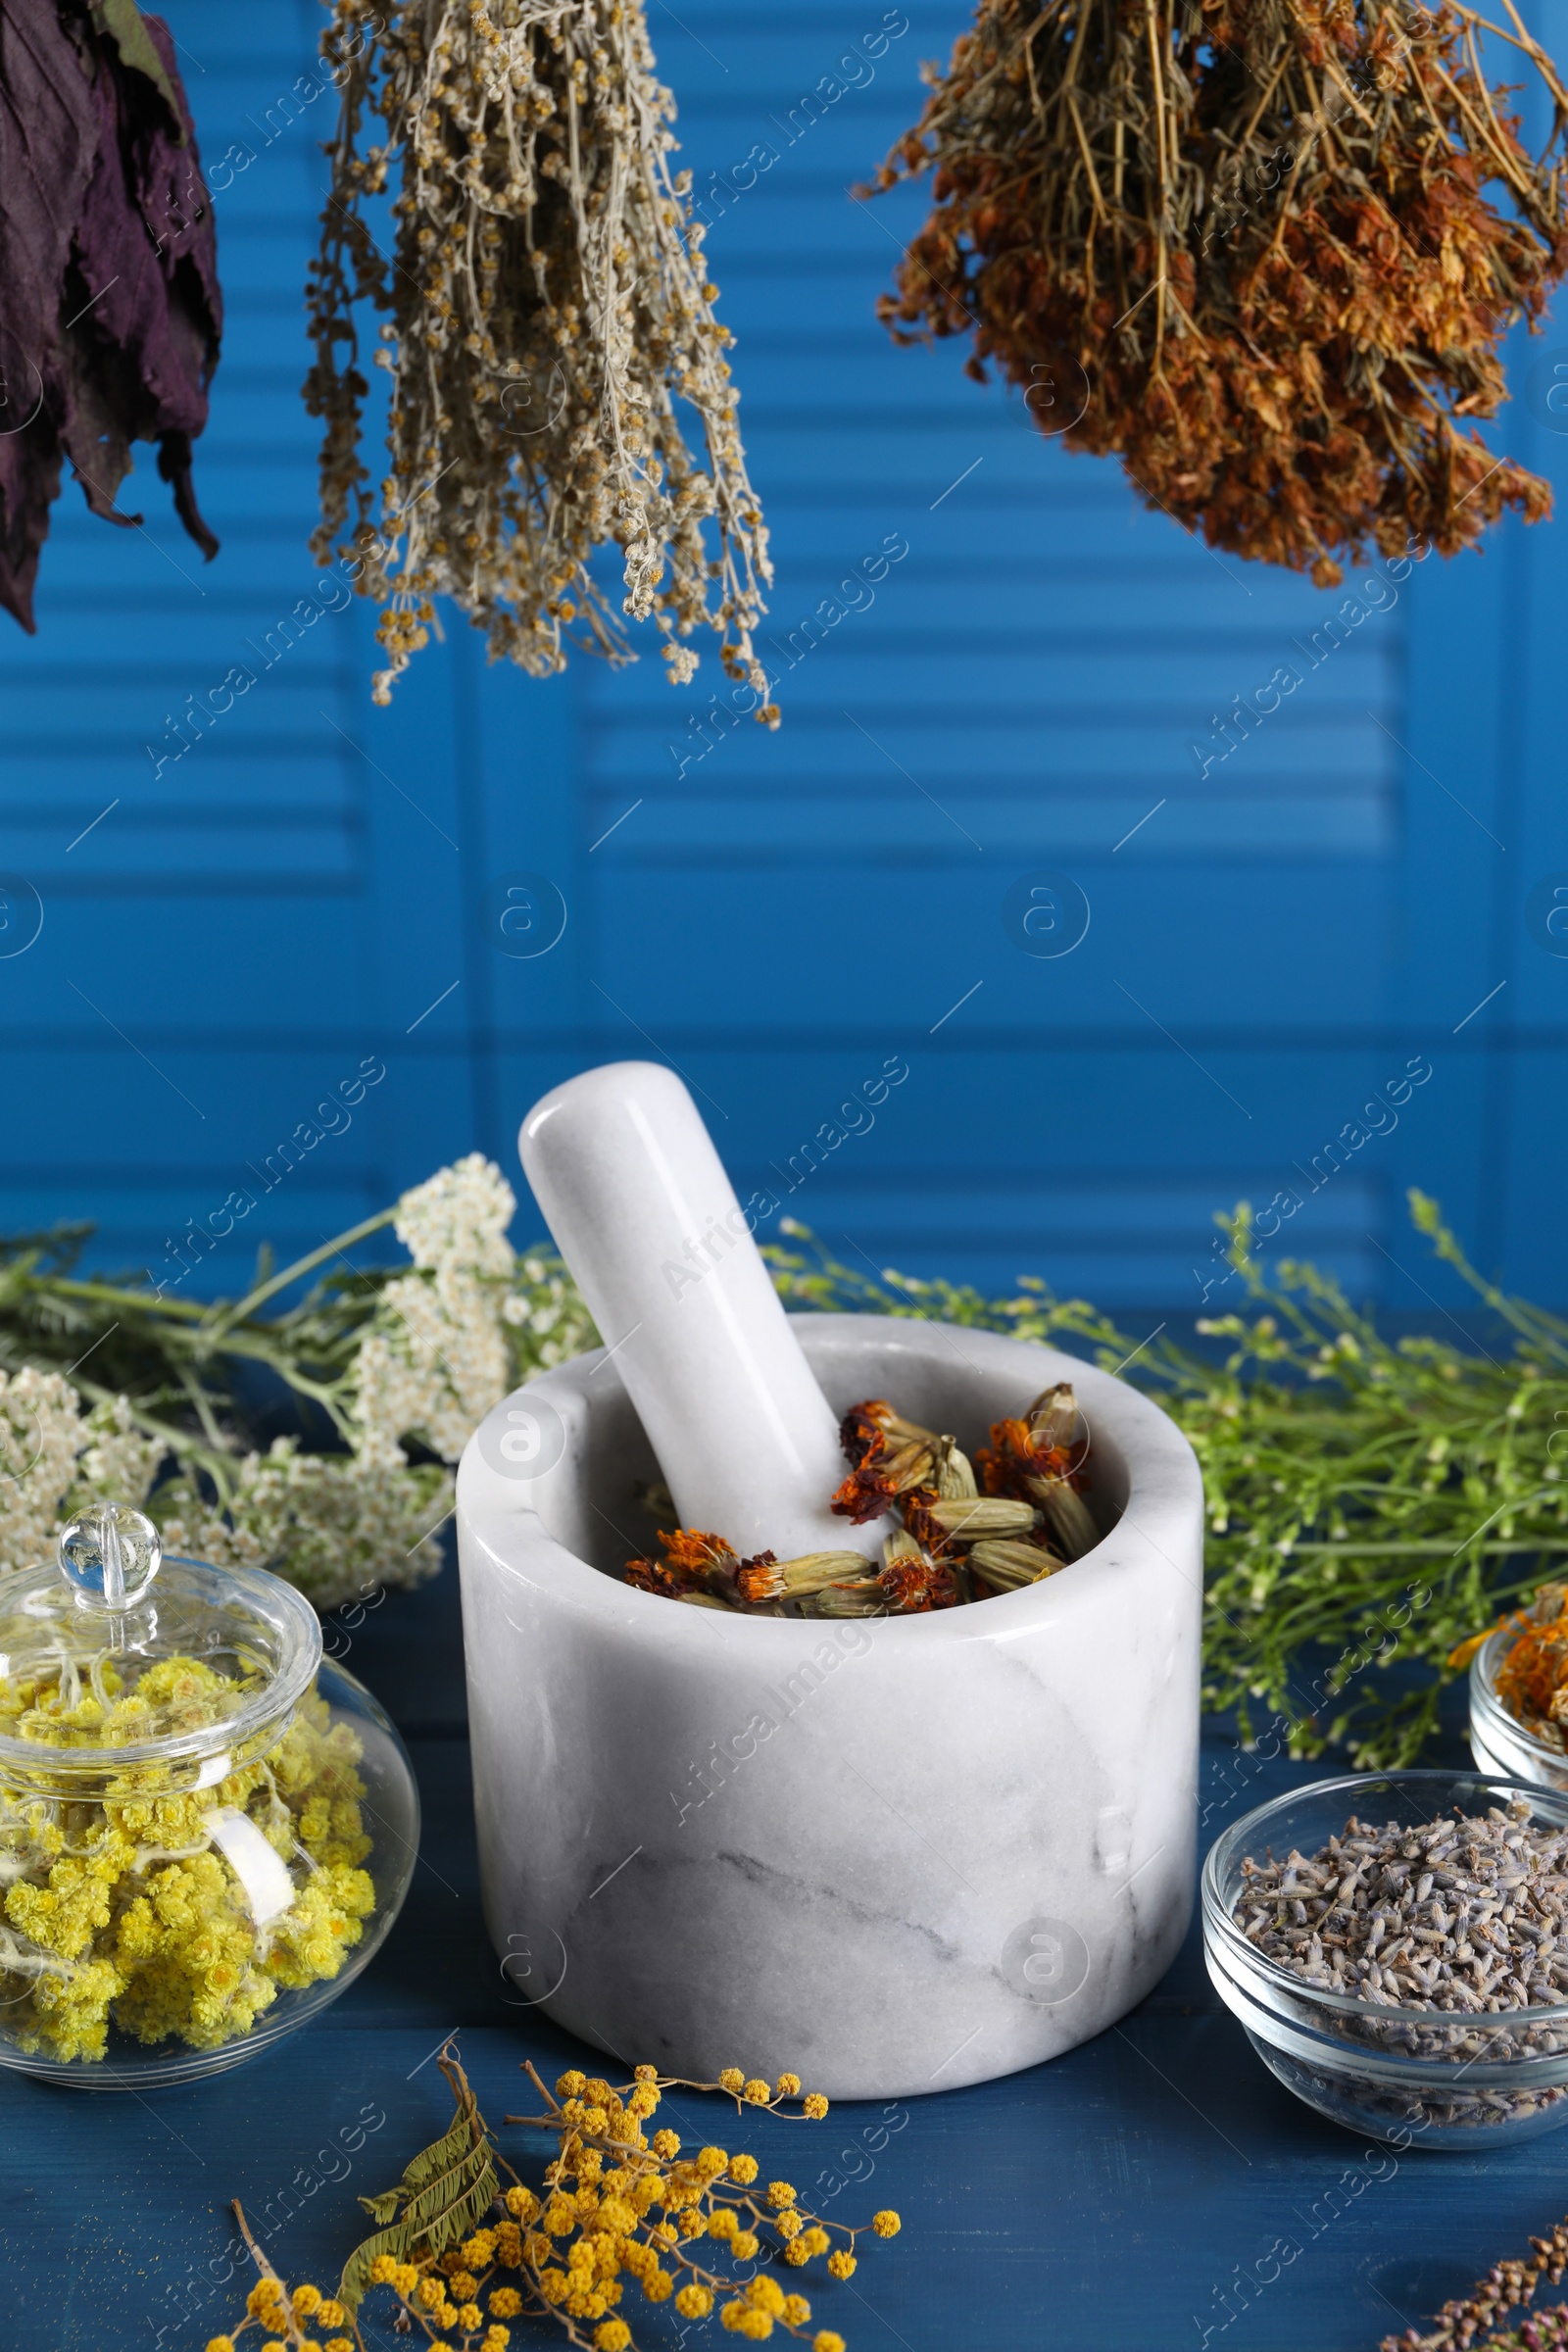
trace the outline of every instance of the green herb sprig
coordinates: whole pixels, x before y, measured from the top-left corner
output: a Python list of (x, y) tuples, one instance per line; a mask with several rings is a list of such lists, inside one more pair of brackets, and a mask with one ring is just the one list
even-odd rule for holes
[[(1505, 1297), (1470, 1266), (1433, 1200), (1410, 1193), (1413, 1223), (1511, 1334), (1505, 1355), (1428, 1337), (1389, 1340), (1315, 1267), (1287, 1257), (1268, 1273), (1256, 1251), (1248, 1204), (1219, 1219), (1246, 1307), (1199, 1322), (1199, 1334), (1225, 1345), (1212, 1358), (1168, 1338), (1132, 1335), (1084, 1300), (1060, 1299), (1031, 1277), (1009, 1298), (990, 1298), (970, 1287), (845, 1268), (795, 1227), (806, 1248), (771, 1250), (775, 1279), (787, 1300), (803, 1307), (932, 1318), (1069, 1347), (1151, 1390), (1191, 1440), (1203, 1471), (1207, 1508), (1203, 1701), (1212, 1710), (1234, 1709), (1244, 1740), (1272, 1723), (1300, 1757), (1342, 1741), (1363, 1768), (1409, 1764), (1435, 1729), (1450, 1651), (1568, 1555), (1568, 1493), (1556, 1454), (1568, 1432), (1568, 1323)], [(1414, 1690), (1392, 1671), (1414, 1661), (1430, 1671)]]

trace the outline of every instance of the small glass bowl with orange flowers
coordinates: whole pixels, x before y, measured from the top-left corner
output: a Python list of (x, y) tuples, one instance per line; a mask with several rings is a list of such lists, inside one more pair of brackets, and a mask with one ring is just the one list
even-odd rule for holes
[(1469, 1665), (1469, 1736), (1473, 1754), (1480, 1770), (1547, 1788), (1568, 1790), (1568, 1584), (1543, 1583), (1529, 1605), (1504, 1617), (1495, 1627), (1460, 1645), (1450, 1656), (1452, 1666)]

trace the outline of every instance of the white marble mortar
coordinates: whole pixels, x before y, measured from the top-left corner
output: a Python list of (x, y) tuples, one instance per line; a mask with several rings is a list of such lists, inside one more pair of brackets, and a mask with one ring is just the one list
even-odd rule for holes
[(770, 2077), (789, 2067), (830, 2096), (893, 2099), (989, 2080), (1060, 2054), (1113, 2024), (1152, 1988), (1178, 1950), (1194, 1900), (1202, 1526), (1201, 1481), (1191, 1447), (1165, 1415), (1131, 1387), (1055, 1351), (984, 1332), (870, 1316), (793, 1317), (809, 1363), (835, 1410), (873, 1395), (972, 1447), (1054, 1380), (1072, 1379), (1091, 1431), (1091, 1506), (1104, 1533), (1094, 1551), (1038, 1587), (941, 1614), (868, 1622), (741, 1620), (627, 1589), (615, 1579), (627, 1556), (656, 1547), (630, 1488), (657, 1465), (612, 1361), (597, 1350), (550, 1373), (499, 1405), (466, 1449), (458, 1478), (458, 1528), (484, 1912), (510, 1993), (618, 2059), (707, 2080), (731, 2063)]

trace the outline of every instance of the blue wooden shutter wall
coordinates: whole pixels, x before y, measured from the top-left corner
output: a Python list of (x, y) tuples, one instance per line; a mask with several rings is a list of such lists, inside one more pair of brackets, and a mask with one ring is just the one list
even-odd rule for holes
[[(90, 519), (68, 485), (44, 558), (37, 640), (0, 637), (5, 867), (39, 893), (45, 925), (27, 953), (0, 960), (7, 1116), (0, 1209), (6, 1227), (94, 1217), (98, 1258), (207, 1288), (243, 1281), (257, 1239), (302, 1250), (475, 1145), (514, 1171), (515, 1119), (544, 1086), (595, 1058), (654, 1053), (691, 1077), (742, 1190), (771, 1189), (849, 1259), (1004, 1283), (1022, 1269), (1108, 1302), (1196, 1305), (1216, 1205), (1294, 1191), (1305, 1200), (1275, 1247), (1309, 1250), (1364, 1294), (1416, 1302), (1400, 1266), (1446, 1297), (1403, 1226), (1404, 1185), (1438, 1191), (1481, 1262), (1543, 1298), (1568, 1297), (1558, 1192), (1567, 969), (1530, 894), (1568, 864), (1557, 689), (1563, 528), (1498, 532), (1485, 557), (1420, 564), (1314, 663), (1306, 648), (1343, 597), (1205, 550), (1139, 501), (1117, 468), (1042, 440), (1017, 397), (963, 380), (960, 350), (896, 352), (872, 316), (920, 198), (848, 199), (920, 105), (916, 61), (948, 53), (961, 7), (650, 5), (730, 325), (748, 453), (773, 534), (781, 732), (713, 720), (714, 661), (675, 692), (656, 662), (538, 684), (493, 668), (461, 619), (374, 712), (368, 614), (312, 611), (315, 429), (302, 411), (301, 283), (315, 229), (331, 95), (308, 96), (320, 12), (307, 0), (171, 0), (219, 217), (229, 325), (198, 484), (224, 552), (204, 568), (144, 456), (122, 498), (146, 528), (120, 533)], [(1520, 349), (1496, 445), (1562, 479), (1549, 335)], [(1065, 875), (1089, 900), (1089, 933), (1067, 956), (1026, 955), (1004, 921), (1009, 889)], [(497, 907), (509, 877), (544, 873), (566, 901), (565, 935), (534, 960), (498, 952)], [(1220, 724), (1286, 663), (1302, 682), (1246, 734)], [(1361, 1105), (1412, 1060), (1432, 1071), (1372, 1136)], [(259, 685), (199, 733), (186, 716), (239, 663)], [(867, 1112), (839, 1115), (891, 1062), (909, 1073)], [(387, 1073), (329, 1118), (364, 1063)], [(1531, 20), (1561, 50), (1563, 9)]]

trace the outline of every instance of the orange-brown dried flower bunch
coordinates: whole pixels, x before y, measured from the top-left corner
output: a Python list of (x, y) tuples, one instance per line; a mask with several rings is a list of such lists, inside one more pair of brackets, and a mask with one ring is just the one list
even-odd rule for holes
[(1544, 1743), (1568, 1752), (1568, 1586), (1554, 1581), (1540, 1585), (1529, 1606), (1511, 1614), (1456, 1646), (1448, 1658), (1449, 1667), (1462, 1670), (1498, 1628), (1512, 1629), (1516, 1637), (1495, 1669), (1495, 1692), (1507, 1710)]
[[(1546, 484), (1485, 446), (1470, 419), (1494, 416), (1506, 391), (1497, 350), (1510, 323), (1537, 319), (1568, 261), (1563, 152), (1568, 97), (1551, 63), (1504, 0), (1511, 30), (1447, 0), (1431, 10), (1397, 0), (980, 0), (975, 24), (934, 83), (923, 117), (881, 169), (881, 188), (934, 168), (935, 210), (910, 245), (880, 314), (901, 342), (973, 333), (969, 372), (984, 380), (988, 361), (1023, 392), (1039, 424), (1079, 451), (1120, 455), (1137, 489), (1213, 545), (1339, 582), (1339, 558), (1402, 553), (1412, 537), (1452, 555), (1510, 507), (1537, 520), (1550, 510)], [(1490, 33), (1527, 58), (1553, 103), (1551, 137), (1538, 161), (1483, 70), (1480, 41)]]
[(1513, 1618), (1519, 1635), (1496, 1669), (1496, 1691), (1504, 1706), (1537, 1737), (1560, 1747), (1568, 1744), (1568, 1587), (1550, 1582), (1540, 1587), (1530, 1609)]

